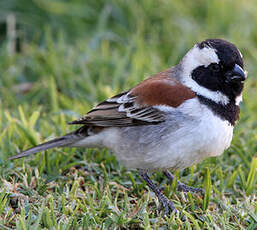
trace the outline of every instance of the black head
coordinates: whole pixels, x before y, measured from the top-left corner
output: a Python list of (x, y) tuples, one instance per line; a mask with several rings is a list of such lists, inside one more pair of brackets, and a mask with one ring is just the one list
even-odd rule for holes
[[(229, 98), (230, 102), (234, 102), (237, 96), (241, 95), (243, 89), (244, 81), (246, 77), (244, 70), (244, 65), (241, 53), (239, 51), (234, 44), (224, 40), (220, 39), (208, 39), (200, 43), (195, 46), (194, 49), (198, 49), (200, 54), (209, 52), (210, 49), (214, 50), (217, 56), (215, 61), (206, 62), (205, 65), (196, 66), (191, 73), (192, 78), (197, 84), (206, 88), (212, 91), (217, 91), (223, 94)], [(206, 50), (206, 52), (202, 51)]]

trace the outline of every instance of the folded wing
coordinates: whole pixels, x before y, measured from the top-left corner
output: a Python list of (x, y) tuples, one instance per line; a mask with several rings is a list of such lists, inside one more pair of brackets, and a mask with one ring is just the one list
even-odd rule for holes
[(144, 106), (137, 103), (136, 98), (129, 91), (120, 94), (109, 99), (99, 104), (84, 116), (76, 120), (69, 123), (70, 124), (80, 124), (97, 126), (104, 127), (118, 127), (131, 126), (153, 124), (157, 124), (164, 121), (165, 119), (163, 112), (159, 111), (159, 110), (152, 107)]
[(165, 121), (165, 112), (160, 109), (160, 106), (166, 106), (176, 108), (186, 100), (195, 97), (195, 93), (170, 76), (171, 72), (170, 70), (160, 73), (142, 82), (130, 90), (117, 95), (101, 103), (96, 106), (84, 116), (76, 120), (69, 123), (70, 124), (82, 124), (91, 126), (106, 127), (121, 127), (143, 125), (153, 125)]

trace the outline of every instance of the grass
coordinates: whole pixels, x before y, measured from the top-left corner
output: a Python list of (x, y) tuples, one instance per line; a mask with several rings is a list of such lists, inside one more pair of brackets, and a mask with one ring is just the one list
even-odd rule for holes
[[(57, 8), (52, 6), (50, 1), (37, 1), (21, 10), (22, 5), (16, 8), (12, 7), (19, 2), (1, 3), (1, 10), (12, 10), (20, 17), (21, 29), (32, 32), (24, 40), (24, 46), (22, 52), (11, 56), (7, 54), (6, 43), (1, 43), (0, 66), (0, 229), (7, 229), (243, 229), (252, 230), (257, 228), (256, 172), (257, 168), (257, 105), (256, 101), (257, 71), (257, 3), (253, 0), (245, 2), (237, 0), (215, 1), (165, 1), (147, 0), (83, 2), (77, 1), (69, 5), (59, 1), (51, 1), (60, 4)], [(141, 180), (136, 172), (125, 169), (107, 150), (91, 149), (54, 149), (31, 157), (10, 162), (7, 158), (22, 150), (75, 129), (65, 123), (83, 115), (95, 104), (117, 93), (122, 89), (128, 89), (141, 80), (176, 63), (194, 43), (209, 37), (222, 37), (234, 42), (243, 53), (248, 73), (248, 78), (241, 110), (240, 120), (235, 129), (232, 146), (220, 157), (208, 159), (181, 172), (174, 172), (176, 178), (191, 186), (204, 187), (207, 191), (204, 199), (193, 194), (184, 194), (177, 192), (175, 183), (171, 184), (161, 173), (154, 173), (151, 178), (165, 188), (164, 192), (187, 217), (185, 224), (175, 214), (165, 218), (157, 212), (158, 200)], [(77, 13), (71, 16), (68, 10), (71, 5)], [(84, 8), (90, 17), (81, 17)], [(24, 5), (29, 1), (23, 0)]]

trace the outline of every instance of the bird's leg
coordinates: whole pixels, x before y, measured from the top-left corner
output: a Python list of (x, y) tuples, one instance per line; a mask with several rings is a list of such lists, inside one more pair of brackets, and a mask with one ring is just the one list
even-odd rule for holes
[[(203, 196), (204, 198), (204, 189), (200, 188), (196, 188), (188, 186), (184, 184), (179, 181), (177, 181), (178, 186), (177, 187), (177, 188), (179, 191), (188, 192), (200, 193), (202, 197)], [(171, 182), (172, 182), (174, 178), (171, 173), (167, 170), (165, 170), (164, 173), (165, 176), (171, 180)]]
[[(166, 196), (162, 194), (158, 187), (155, 185), (154, 184), (147, 174), (146, 172), (139, 170), (139, 173), (144, 180), (145, 180), (147, 184), (152, 190), (155, 193), (164, 209), (165, 215), (169, 215), (172, 211), (178, 212), (177, 211), (172, 201), (169, 200)], [(184, 214), (182, 217), (183, 222), (185, 219)]]

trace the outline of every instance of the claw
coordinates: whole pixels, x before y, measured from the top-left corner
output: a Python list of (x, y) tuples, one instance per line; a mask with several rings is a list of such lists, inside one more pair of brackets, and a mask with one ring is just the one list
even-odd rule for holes
[[(200, 188), (196, 188), (188, 186), (184, 184), (179, 181), (177, 181), (178, 186), (177, 187), (178, 191), (188, 192), (199, 193), (200, 193), (203, 198), (205, 193), (204, 189)], [(174, 178), (173, 177), (170, 172), (166, 170), (167, 171), (164, 171), (165, 176), (169, 178), (172, 182)]]
[[(164, 209), (164, 213), (167, 217), (168, 216), (173, 212), (177, 213), (178, 212), (174, 205), (172, 201), (171, 201), (165, 196), (161, 194), (161, 195), (162, 196), (158, 197), (160, 201), (162, 206)], [(183, 213), (179, 212), (180, 215), (179, 215), (182, 221), (185, 222), (186, 219)]]
[(161, 194), (161, 196), (159, 196), (159, 199), (161, 203), (164, 208), (165, 212), (165, 216), (166, 215), (168, 216), (171, 212), (175, 211), (175, 212), (177, 211), (172, 201), (171, 201), (165, 196)]
[[(171, 201), (164, 195), (163, 195), (158, 187), (156, 187), (147, 174), (147, 173), (140, 171), (139, 172), (142, 177), (146, 182), (148, 185), (154, 192), (158, 198), (161, 204), (161, 205), (164, 209), (164, 213), (167, 217), (168, 216), (173, 212), (177, 213), (177, 211), (172, 201)], [(185, 220), (185, 216), (183, 214), (179, 216), (181, 216), (181, 220), (184, 222)]]
[(184, 214), (180, 212), (180, 218), (182, 221), (183, 222), (187, 221), (186, 220), (186, 218)]
[(196, 188), (188, 186), (180, 182), (178, 184), (178, 190), (180, 191), (187, 192), (200, 193), (201, 196), (204, 197), (205, 193), (204, 189), (200, 188)]

